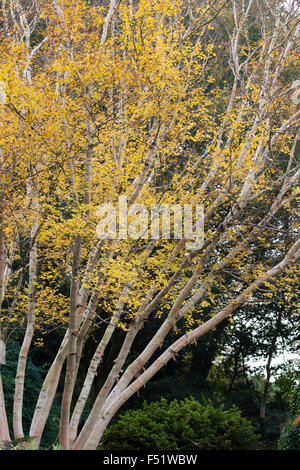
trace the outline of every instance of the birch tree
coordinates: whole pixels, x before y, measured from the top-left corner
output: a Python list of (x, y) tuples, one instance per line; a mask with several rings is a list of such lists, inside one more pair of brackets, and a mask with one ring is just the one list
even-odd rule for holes
[[(299, 37), (298, 5), (270, 0), (220, 1), (147, 0), (133, 1), (111, 0), (108, 5), (97, 2), (48, 0), (44, 2), (2, 2), (2, 27), (0, 80), (5, 86), (5, 100), (1, 99), (0, 220), (0, 356), (4, 362), (6, 344), (16, 330), (25, 330), (15, 383), (13, 435), (8, 428), (4, 394), (0, 375), (0, 440), (24, 437), (22, 426), (22, 407), (27, 356), (33, 339), (37, 345), (47, 341), (47, 331), (57, 327), (64, 330), (64, 337), (41, 388), (31, 423), (30, 436), (38, 449), (61, 376), (64, 380), (59, 437), (63, 449), (96, 449), (106, 428), (121, 406), (182, 350), (227, 318), (232, 319), (263, 285), (274, 295), (279, 285), (288, 292), (294, 288), (300, 251), (296, 209), (298, 193), (299, 163), (297, 159), (299, 114), (295, 97), (296, 48)], [(203, 245), (191, 248), (189, 237), (167, 238), (146, 236), (98, 238), (98, 207), (104, 204), (116, 207), (121, 196), (126, 199), (129, 228), (133, 228), (138, 203), (150, 213), (152, 207), (202, 205), (205, 217), (205, 233)], [(124, 340), (84, 423), (80, 421), (96, 375), (107, 348), (119, 328), (125, 332)], [(78, 381), (78, 372), (87, 342), (100, 323), (104, 332), (88, 368), (78, 399), (74, 393)], [(155, 319), (161, 322), (139, 356), (129, 362), (131, 348), (143, 326)], [(291, 232), (287, 242), (280, 224), (280, 214), (289, 214)], [(165, 340), (175, 330), (179, 338), (169, 347), (165, 347)], [(265, 249), (268, 257), (261, 263), (256, 252)], [(116, 220), (116, 228), (122, 231), (122, 220)], [(204, 317), (209, 306), (210, 318)], [(152, 360), (160, 349), (159, 359)]]

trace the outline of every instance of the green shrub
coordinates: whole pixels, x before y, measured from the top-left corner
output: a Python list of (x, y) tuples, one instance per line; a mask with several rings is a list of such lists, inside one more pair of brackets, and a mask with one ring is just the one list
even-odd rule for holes
[(251, 423), (240, 415), (240, 411), (235, 407), (225, 411), (223, 406), (216, 407), (210, 402), (204, 405), (192, 398), (181, 401), (175, 400), (169, 403), (164, 399), (150, 404), (144, 403), (143, 408), (135, 411), (129, 411), (122, 415), (116, 423), (111, 425), (104, 435), (99, 448), (105, 450), (190, 450), (194, 449), (211, 450), (229, 450), (252, 449), (257, 439)]
[(283, 450), (300, 450), (300, 423), (295, 424), (295, 420), (300, 414), (300, 387), (297, 387), (294, 391), (291, 399), (290, 408), (290, 419), (282, 433), (278, 442), (278, 449)]

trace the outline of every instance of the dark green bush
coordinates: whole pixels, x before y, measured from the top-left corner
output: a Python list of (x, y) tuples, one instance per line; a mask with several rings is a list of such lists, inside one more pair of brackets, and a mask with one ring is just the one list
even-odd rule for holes
[(142, 409), (134, 411), (129, 411), (122, 415), (116, 423), (111, 425), (104, 435), (100, 450), (187, 450), (198, 449), (207, 450), (229, 450), (252, 449), (257, 439), (251, 423), (240, 415), (240, 411), (235, 407), (225, 411), (223, 406), (216, 407), (210, 402), (204, 405), (192, 398), (181, 401), (175, 400), (169, 403), (164, 399), (150, 404), (145, 403)]
[(282, 433), (278, 442), (278, 449), (283, 450), (300, 450), (300, 423), (295, 424), (295, 419), (300, 416), (300, 387), (297, 387), (294, 391), (291, 399), (290, 408), (290, 419)]

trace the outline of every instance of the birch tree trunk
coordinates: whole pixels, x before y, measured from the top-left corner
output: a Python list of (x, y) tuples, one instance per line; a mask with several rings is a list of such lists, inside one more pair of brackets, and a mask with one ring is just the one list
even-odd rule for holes
[(68, 451), (70, 444), (69, 427), (71, 403), (75, 382), (77, 367), (76, 355), (77, 345), (77, 338), (79, 325), (78, 310), (79, 288), (79, 275), (82, 241), (81, 236), (76, 236), (74, 244), (73, 257), (72, 274), (70, 296), (70, 315), (69, 324), (68, 347), (67, 362), (65, 383), (62, 400), (60, 426), (60, 442), (64, 449)]
[(29, 196), (32, 200), (33, 220), (31, 230), (31, 246), (29, 254), (29, 272), (28, 295), (28, 312), (26, 329), (23, 342), (20, 351), (18, 359), (17, 370), (15, 380), (15, 387), (13, 411), (13, 426), (15, 439), (19, 439), (24, 437), (23, 426), (22, 422), (23, 416), (23, 401), (25, 374), (28, 355), (34, 333), (35, 325), (36, 297), (37, 266), (38, 262), (38, 257), (37, 236), (39, 224), (39, 213), (38, 190), (36, 186), (36, 182), (33, 179), (29, 184)]
[(0, 443), (1, 445), (1, 441), (11, 441), (10, 436), (7, 418), (5, 403), (4, 396), (2, 381), (1, 372), (0, 375)]

